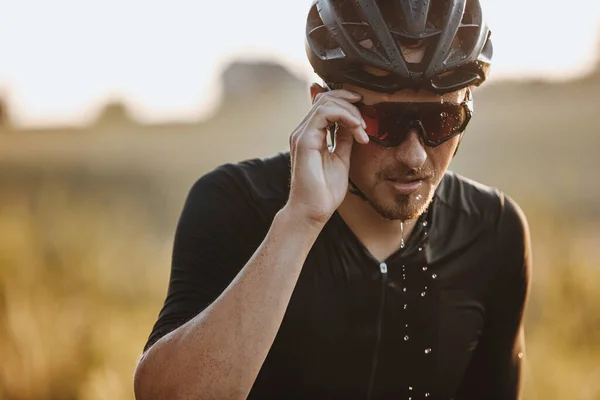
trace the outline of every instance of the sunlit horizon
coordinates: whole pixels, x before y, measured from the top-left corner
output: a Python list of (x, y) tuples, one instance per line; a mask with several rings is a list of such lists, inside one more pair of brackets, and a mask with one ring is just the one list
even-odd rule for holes
[[(8, 105), (13, 123), (23, 126), (71, 124), (77, 125), (89, 122), (108, 101), (118, 101), (126, 104), (135, 118), (145, 122), (198, 119), (211, 113), (219, 100), (219, 76), (225, 66), (234, 60), (273, 61), (280, 63), (300, 78), (308, 81), (315, 78), (304, 54), (304, 22), (311, 0), (293, 2), (261, 1), (259, 6), (254, 2), (202, 2), (181, 0), (146, 2), (139, 0), (58, 0), (51, 2), (39, 0), (4, 0), (0, 7), (0, 95)], [(567, 79), (588, 73), (596, 63), (600, 46), (600, 1), (588, 0), (578, 1), (576, 13), (566, 12), (564, 3), (557, 0), (483, 0), (488, 22), (492, 28), (495, 53), (491, 81), (520, 78)], [(570, 22), (577, 19), (577, 27)]]

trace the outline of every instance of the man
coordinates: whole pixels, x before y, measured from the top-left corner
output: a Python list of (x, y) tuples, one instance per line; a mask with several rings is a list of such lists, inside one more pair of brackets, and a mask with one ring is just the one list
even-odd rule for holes
[[(168, 295), (135, 374), (135, 392), (138, 399), (432, 399), (481, 400), (519, 398), (523, 352), (523, 313), (529, 287), (530, 254), (528, 226), (518, 206), (501, 192), (446, 171), (472, 113), (471, 88), (485, 81), (493, 53), (488, 30), (482, 19), (478, 0), (315, 0), (310, 11), (307, 26), (307, 52), (312, 65), (329, 87), (311, 86), (312, 108), (290, 137), (290, 153), (221, 167), (200, 178), (189, 194), (176, 233)], [(327, 133), (334, 135), (334, 146), (328, 146)]]

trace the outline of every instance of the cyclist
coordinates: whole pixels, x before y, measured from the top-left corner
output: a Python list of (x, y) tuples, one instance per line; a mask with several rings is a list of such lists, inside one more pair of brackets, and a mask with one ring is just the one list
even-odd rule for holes
[(201, 177), (191, 189), (176, 231), (168, 295), (136, 370), (134, 386), (137, 399), (433, 399), (480, 400), (520, 398), (521, 365), (524, 354), (523, 314), (530, 286), (531, 253), (526, 219), (517, 204), (502, 192), (447, 171), (473, 113), (471, 89), (486, 80), (492, 57), (491, 37), (478, 0), (315, 0), (309, 11), (306, 30), (306, 47), (309, 60), (325, 85), (311, 85), (312, 107), (290, 137), (290, 152), (222, 166)]

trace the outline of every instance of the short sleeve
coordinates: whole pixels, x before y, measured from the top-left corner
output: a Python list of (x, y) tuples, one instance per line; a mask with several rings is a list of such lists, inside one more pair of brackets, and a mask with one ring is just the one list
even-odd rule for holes
[(531, 249), (529, 228), (524, 214), (517, 204), (508, 197), (502, 195), (500, 215), (497, 226), (494, 252), (497, 270), (487, 306), (485, 324), (481, 339), (474, 353), (456, 398), (458, 400), (494, 399), (503, 400), (516, 400), (521, 398), (522, 387), (522, 364), (525, 352), (524, 331), (524, 313), (530, 289), (531, 275)]
[(211, 304), (224, 290), (247, 262), (263, 240), (268, 230), (258, 209), (258, 205), (253, 198), (250, 185), (231, 167), (223, 166), (203, 176), (192, 187), (185, 202), (175, 233), (170, 276), (167, 295), (159, 315), (144, 349), (144, 352), (165, 335), (189, 321)]

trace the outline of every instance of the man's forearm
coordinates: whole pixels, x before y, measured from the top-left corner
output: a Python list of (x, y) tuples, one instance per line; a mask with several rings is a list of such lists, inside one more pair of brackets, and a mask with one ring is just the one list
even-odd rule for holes
[(158, 341), (140, 360), (135, 375), (135, 395), (138, 400), (157, 399), (211, 399), (215, 398), (240, 399), (246, 398), (271, 346), (279, 328), (292, 293), (305, 260), (322, 227), (299, 216), (289, 209), (284, 207), (276, 216), (264, 241), (233, 281), (217, 299), (199, 315)]

